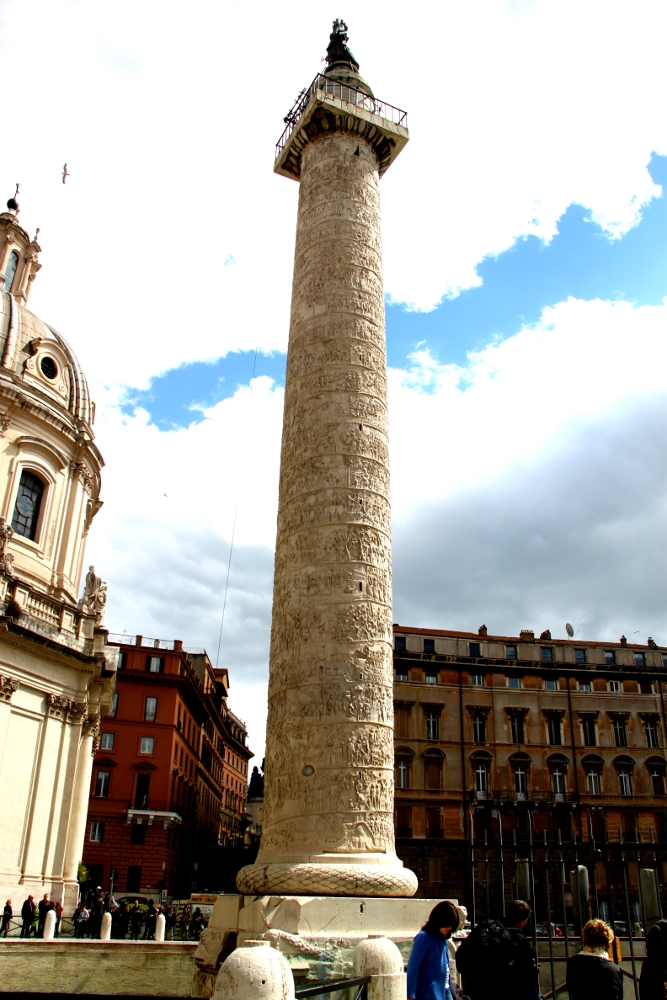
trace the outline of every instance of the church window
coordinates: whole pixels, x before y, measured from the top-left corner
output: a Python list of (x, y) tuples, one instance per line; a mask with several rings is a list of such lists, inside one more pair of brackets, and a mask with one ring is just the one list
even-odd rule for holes
[(54, 380), (58, 374), (58, 368), (54, 360), (49, 356), (43, 356), (40, 362), (40, 368), (45, 377), (50, 380)]
[(18, 265), (19, 261), (19, 257), (17, 251), (12, 251), (9, 256), (8, 262), (5, 271), (5, 279), (3, 287), (3, 292), (11, 292), (12, 286)]
[(15, 532), (31, 540), (35, 540), (39, 515), (44, 489), (44, 484), (37, 476), (25, 469), (21, 474), (12, 523), (12, 527)]

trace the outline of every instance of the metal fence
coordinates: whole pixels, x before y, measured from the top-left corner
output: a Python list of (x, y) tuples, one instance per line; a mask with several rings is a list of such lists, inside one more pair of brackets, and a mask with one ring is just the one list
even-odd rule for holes
[(407, 128), (407, 113), (363, 91), (344, 84), (334, 78), (319, 73), (309, 87), (303, 90), (284, 119), (286, 127), (276, 145), (276, 158), (281, 154), (292, 132), (311, 100), (316, 98), (318, 91), (372, 113), (402, 127)]
[(525, 899), (532, 907), (531, 934), (540, 965), (540, 987), (545, 998), (565, 996), (566, 960), (581, 949), (581, 929), (587, 920), (598, 917), (613, 925), (620, 950), (619, 964), (633, 986), (635, 998), (639, 1000), (638, 980), (645, 951), (645, 938), (648, 931), (662, 916), (662, 858), (667, 857), (667, 843), (657, 843), (651, 830), (649, 840), (628, 840), (621, 830), (608, 830), (603, 821), (596, 831), (589, 811), (587, 839), (564, 841), (559, 830), (555, 840), (533, 833), (531, 812), (526, 810), (524, 832), (504, 833), (497, 813), (491, 825), (475, 836), (474, 819), (471, 815), (468, 845), (469, 917), (473, 926), (485, 918), (503, 918), (508, 903), (515, 898)]

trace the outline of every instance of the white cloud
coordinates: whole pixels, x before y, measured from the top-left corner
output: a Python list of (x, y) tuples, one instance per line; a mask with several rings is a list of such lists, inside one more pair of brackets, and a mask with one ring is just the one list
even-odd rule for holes
[[(665, 488), (664, 484), (665, 334), (667, 306), (634, 308), (630, 304), (571, 300), (545, 311), (541, 323), (473, 356), (467, 369), (437, 366), (427, 355), (416, 356), (413, 370), (390, 372), (395, 621), (444, 628), (476, 628), (484, 620), (491, 630), (515, 635), (520, 627), (561, 629), (572, 618), (586, 638), (618, 638), (623, 630), (666, 641), (664, 551)], [(99, 514), (89, 551), (110, 582), (108, 621), (117, 628), (204, 645), (215, 660), (235, 503), (239, 496), (236, 543), (220, 662), (231, 669), (233, 708), (250, 723), (253, 749), (260, 755), (263, 740), (282, 395), (264, 378), (207, 411), (207, 420), (186, 430), (161, 433), (141, 415), (129, 420), (107, 410), (101, 429), (108, 465), (105, 477), (106, 508)], [(244, 470), (238, 492), (240, 460), (245, 449)]]
[[(319, 70), (336, 5), (293, 4), (288, 18), (277, 4), (192, 0), (184, 18), (182, 3), (117, 0), (16, 0), (3, 4), (3, 68), (6, 80), (17, 80), (11, 138), (0, 168), (0, 189), (12, 193), (15, 180), (22, 180), (22, 222), (41, 229), (43, 267), (32, 293), (34, 309), (70, 339), (94, 382), (142, 384), (151, 376), (186, 361), (209, 359), (238, 348), (285, 349), (298, 186), (272, 174), (273, 147), (291, 101)], [(393, 300), (429, 309), (445, 294), (476, 283), (475, 265), (487, 254), (500, 252), (528, 232), (548, 239), (567, 204), (580, 201), (612, 235), (626, 230), (655, 189), (645, 168), (652, 150), (667, 152), (662, 42), (667, 8), (659, 2), (614, 3), (607, 0), (507, 5), (499, 0), (412, 5), (389, 2), (378, 19), (377, 5), (364, 0), (349, 14), (351, 46), (378, 95), (409, 110), (412, 140), (382, 183), (386, 287)], [(59, 171), (66, 160), (72, 177), (62, 186)]]
[[(151, 376), (188, 361), (213, 359), (233, 349), (285, 349), (298, 186), (272, 174), (273, 146), (291, 101), (318, 71), (337, 5), (279, 4), (204, 0), (148, 2), (121, 0), (8, 0), (0, 11), (5, 102), (11, 125), (0, 170), (0, 192), (21, 181), (22, 223), (41, 228), (42, 264), (30, 306), (68, 338), (83, 363), (98, 402), (98, 442), (106, 460), (102, 509), (92, 531), (89, 555), (110, 583), (108, 620), (112, 627), (204, 644), (215, 655), (242, 450), (246, 455), (221, 661), (232, 669), (232, 707), (249, 718), (254, 749), (261, 745), (282, 394), (264, 380), (211, 409), (204, 422), (180, 431), (159, 433), (142, 414), (126, 420), (113, 408), (121, 385), (145, 385)], [(652, 449), (656, 393), (663, 390), (660, 336), (665, 311), (577, 302), (560, 304), (538, 326), (476, 355), (464, 377), (421, 356), (410, 374), (393, 373), (391, 387), (397, 613), (455, 627), (475, 624), (486, 607), (508, 629), (577, 613), (588, 629), (621, 631), (629, 614), (646, 630), (653, 627), (652, 595), (660, 583), (658, 511), (663, 494)], [(378, 95), (409, 110), (412, 139), (382, 183), (386, 289), (392, 299), (422, 310), (478, 280), (475, 265), (528, 233), (548, 240), (567, 205), (580, 202), (612, 237), (627, 231), (655, 190), (645, 167), (653, 150), (667, 154), (663, 51), (666, 9), (662, 2), (480, 0), (411, 5), (358, 0), (349, 16), (351, 46)], [(59, 173), (66, 160), (72, 177), (62, 186)], [(441, 545), (425, 544), (427, 524)], [(545, 581), (543, 552), (555, 583)]]

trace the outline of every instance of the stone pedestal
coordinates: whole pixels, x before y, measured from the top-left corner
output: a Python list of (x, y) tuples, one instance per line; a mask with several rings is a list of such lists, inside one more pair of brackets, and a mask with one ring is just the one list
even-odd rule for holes
[(216, 903), (207, 929), (203, 932), (195, 956), (196, 967), (194, 996), (212, 996), (217, 968), (233, 949), (247, 940), (265, 940), (284, 955), (291, 967), (298, 986), (314, 980), (352, 977), (356, 974), (358, 945), (368, 938), (388, 937), (398, 947), (404, 962), (408, 959), (414, 937), (427, 920), (430, 912), (439, 900), (406, 898), (295, 896), (247, 896), (221, 895)]

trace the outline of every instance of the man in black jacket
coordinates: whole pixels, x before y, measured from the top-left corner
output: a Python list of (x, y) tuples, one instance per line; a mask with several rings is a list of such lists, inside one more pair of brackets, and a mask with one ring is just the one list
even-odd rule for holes
[(32, 923), (34, 918), (35, 909), (36, 909), (33, 896), (29, 895), (28, 899), (23, 904), (21, 912), (22, 922), (21, 937), (29, 937), (31, 932)]
[(537, 960), (533, 949), (524, 931), (532, 913), (531, 907), (522, 900), (514, 900), (508, 905), (504, 921), (488, 920), (478, 924), (457, 951), (456, 964), (463, 977), (465, 992), (474, 1000), (539, 1000)]

